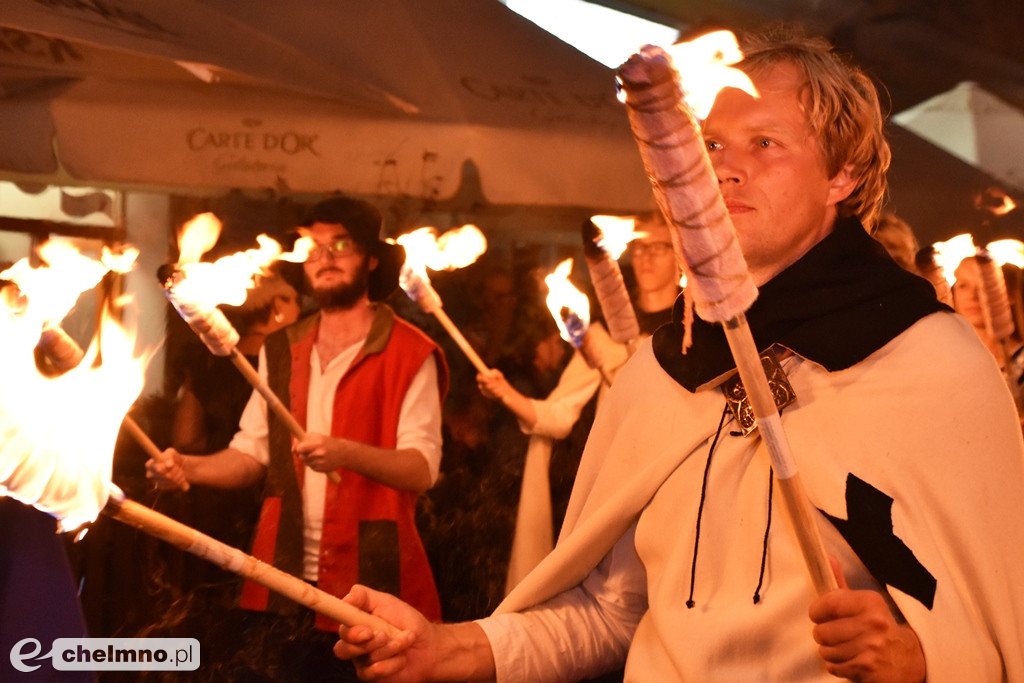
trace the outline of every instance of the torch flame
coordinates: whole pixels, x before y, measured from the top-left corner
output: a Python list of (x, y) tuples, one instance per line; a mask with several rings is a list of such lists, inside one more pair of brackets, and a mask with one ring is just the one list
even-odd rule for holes
[(198, 263), (203, 255), (214, 247), (221, 233), (222, 223), (213, 213), (208, 212), (195, 215), (182, 226), (179, 237), (179, 265)]
[(461, 268), (474, 263), (487, 249), (486, 238), (475, 225), (467, 224), (459, 228), (450, 230), (438, 237), (435, 227), (422, 227), (402, 235), (391, 241), (400, 245), (405, 249), (406, 257), (400, 273), (400, 285), (410, 298), (417, 302), (428, 312), (432, 312), (441, 306), (440, 300), (430, 283), (427, 268), (437, 271)]
[(704, 120), (710, 111), (719, 90), (725, 87), (739, 88), (754, 97), (758, 96), (757, 90), (748, 76), (740, 70), (729, 66), (742, 60), (743, 56), (734, 34), (729, 31), (722, 30), (709, 33), (687, 42), (678, 43), (666, 48), (680, 76), (684, 100), (690, 107), (698, 119)]
[(0, 276), (15, 280), (19, 285), (6, 287), (0, 300), (0, 371), (9, 390), (0, 393), (0, 493), (34, 506), (59, 518), (63, 529), (72, 529), (97, 517), (114, 487), (110, 481), (114, 445), (123, 418), (141, 390), (148, 355), (133, 354), (134, 335), (125, 331), (105, 313), (98, 336), (102, 343), (93, 342), (81, 363), (59, 377), (47, 377), (38, 372), (33, 353), (39, 340), (42, 321), (62, 319), (84, 290), (93, 286), (110, 265), (68, 250), (65, 245), (40, 247), (40, 254), (49, 265), (32, 269), (24, 259)]
[(462, 268), (473, 263), (486, 251), (487, 243), (485, 236), (475, 225), (467, 224), (459, 228), (446, 231), (438, 237), (436, 229), (432, 227), (422, 227), (398, 237), (395, 241), (406, 249), (406, 264), (422, 274), (426, 268), (436, 271)]
[(643, 236), (644, 233), (635, 231), (636, 219), (632, 217), (624, 217), (604, 215), (596, 215), (591, 217), (591, 222), (600, 229), (601, 235), (596, 244), (615, 260), (619, 258), (629, 242)]
[[(623, 217), (603, 215), (595, 215), (590, 218), (591, 222), (601, 230), (601, 237), (596, 241), (597, 245), (614, 259), (618, 259), (631, 241), (647, 236), (646, 232), (635, 230), (636, 221), (635, 217)], [(680, 288), (685, 288), (687, 281), (686, 274), (682, 272), (679, 283)]]
[(99, 261), (84, 255), (70, 240), (52, 239), (40, 246), (36, 252), (46, 266), (37, 268), (31, 266), (28, 258), (21, 259), (6, 270), (0, 273), (0, 278), (15, 282), (23, 295), (33, 302), (29, 312), (36, 321), (50, 321), (58, 324), (75, 305), (82, 292), (95, 287), (108, 271), (126, 272), (132, 267), (138, 255), (138, 250), (129, 247), (117, 255), (105, 246)]
[[(943, 242), (937, 242), (933, 244), (936, 265), (944, 269), (946, 278), (951, 286), (955, 281), (955, 270), (963, 259), (976, 255), (979, 251), (973, 241), (973, 236), (968, 233), (963, 233)], [(991, 242), (985, 246), (985, 250), (993, 261), (999, 265), (1011, 264), (1024, 269), (1024, 242), (1014, 239), (1004, 239)]]
[[(295, 243), (293, 247), (293, 251), (280, 254), (277, 259), (294, 263), (302, 263), (308, 260), (310, 254), (316, 245), (312, 237), (307, 234), (303, 234)], [(305, 233), (305, 229), (300, 229), (300, 233)]]
[(488, 372), (487, 366), (444, 311), (442, 300), (432, 286), (426, 272), (428, 267), (434, 270), (448, 270), (464, 267), (474, 262), (486, 249), (486, 239), (476, 226), (468, 224), (457, 229), (446, 232), (438, 239), (434, 228), (426, 226), (389, 241), (396, 242), (404, 248), (406, 255), (399, 277), (399, 284), (409, 297), (418, 304), (424, 312), (434, 315), (473, 364), (481, 372)]
[(299, 238), (294, 252), (284, 253), (278, 242), (263, 234), (256, 236), (258, 247), (230, 254), (211, 262), (200, 262), (201, 257), (215, 245), (221, 230), (221, 223), (213, 213), (204, 213), (193, 217), (183, 225), (179, 239), (179, 274), (171, 286), (176, 301), (210, 309), (220, 304), (239, 306), (244, 303), (248, 290), (255, 286), (257, 277), (265, 274), (275, 260), (305, 261), (313, 241), (307, 237)]
[(553, 272), (544, 277), (548, 290), (546, 304), (553, 317), (563, 339), (579, 348), (590, 324), (589, 310), (590, 306), (589, 299), (570, 282), (569, 278), (573, 265), (573, 258), (568, 258), (560, 263)]
[(988, 243), (985, 247), (994, 261), (1000, 265), (1011, 264), (1019, 268), (1024, 269), (1024, 242), (1013, 239), (1004, 239)]
[(974, 244), (972, 234), (964, 233), (942, 242), (937, 242), (932, 245), (934, 250), (934, 262), (943, 272), (948, 284), (952, 286), (955, 281), (955, 270), (962, 260), (977, 253), (977, 248)]

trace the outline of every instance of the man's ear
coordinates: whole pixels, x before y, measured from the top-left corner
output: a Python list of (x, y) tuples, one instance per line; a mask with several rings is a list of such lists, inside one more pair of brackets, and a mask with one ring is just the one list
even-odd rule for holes
[(369, 259), (369, 271), (371, 272), (377, 269), (378, 265), (379, 265), (379, 261), (378, 257), (372, 257), (372, 255)]
[(846, 164), (840, 171), (830, 182), (828, 201), (828, 206), (834, 206), (848, 198), (856, 187), (859, 177), (854, 175), (852, 164)]

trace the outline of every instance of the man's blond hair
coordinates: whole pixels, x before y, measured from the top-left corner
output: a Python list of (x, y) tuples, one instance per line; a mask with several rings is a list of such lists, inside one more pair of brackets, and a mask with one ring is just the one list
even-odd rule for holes
[(886, 175), (892, 154), (883, 132), (883, 120), (876, 88), (868, 76), (837, 54), (828, 42), (820, 38), (809, 38), (784, 27), (774, 26), (762, 32), (745, 37), (742, 44), (745, 59), (738, 66), (751, 75), (780, 62), (797, 64), (806, 76), (803, 97), (809, 125), (818, 137), (829, 178), (834, 177), (848, 164), (856, 181), (855, 190), (837, 206), (840, 216), (857, 216), (868, 230), (872, 230), (881, 212), (887, 189)]

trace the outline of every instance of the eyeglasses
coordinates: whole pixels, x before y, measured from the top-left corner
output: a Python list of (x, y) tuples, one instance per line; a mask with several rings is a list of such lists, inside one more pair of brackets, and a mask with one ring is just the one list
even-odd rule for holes
[(316, 261), (326, 254), (328, 254), (332, 257), (338, 257), (347, 256), (355, 253), (356, 243), (352, 238), (341, 238), (326, 244), (315, 243), (309, 252), (307, 257), (307, 261)]
[(629, 245), (629, 250), (633, 256), (641, 256), (645, 254), (649, 254), (653, 257), (660, 257), (669, 253), (672, 249), (672, 243), (663, 241), (645, 243), (633, 241)]

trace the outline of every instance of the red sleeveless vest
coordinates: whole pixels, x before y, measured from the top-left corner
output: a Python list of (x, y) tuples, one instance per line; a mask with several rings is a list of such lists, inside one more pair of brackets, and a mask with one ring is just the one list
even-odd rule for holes
[[(415, 524), (416, 493), (393, 489), (349, 470), (339, 470), (341, 484), (327, 483), (317, 586), (341, 598), (356, 582), (394, 594), (420, 610), (430, 620), (441, 620), (440, 604), (429, 563)], [(438, 364), (438, 382), (442, 400), (447, 390), (448, 374), (442, 352), (426, 335), (400, 318), (380, 303), (364, 346), (340, 381), (335, 396), (331, 435), (385, 448), (394, 448), (401, 406), (412, 379), (424, 361), (432, 355)], [(301, 460), (291, 455), (291, 434), (273, 414), (269, 416), (271, 457), (264, 500), (252, 550), (255, 557), (293, 575), (302, 576), (303, 538), (301, 490), (306, 469)], [(320, 316), (314, 316), (293, 326), (267, 340), (268, 380), (277, 395), (287, 402), (299, 424), (305, 425), (311, 354)], [(299, 606), (257, 584), (245, 582), (239, 604), (245, 608), (294, 614)], [(336, 632), (339, 625), (321, 614), (316, 617), (317, 628)]]

